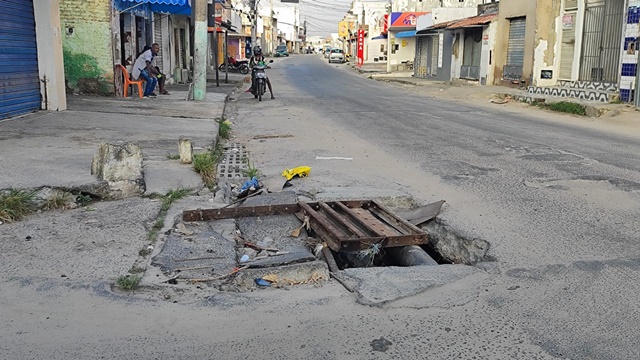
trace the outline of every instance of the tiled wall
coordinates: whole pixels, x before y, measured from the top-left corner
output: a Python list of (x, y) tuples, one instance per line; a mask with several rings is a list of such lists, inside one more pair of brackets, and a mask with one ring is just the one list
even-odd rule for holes
[(624, 49), (622, 55), (622, 67), (620, 87), (620, 92), (621, 100), (625, 102), (632, 102), (634, 98), (634, 86), (638, 72), (637, 66), (638, 62), (638, 55), (640, 51), (638, 47), (640, 39), (640, 0), (629, 0), (629, 7), (627, 13), (625, 32), (625, 40)]

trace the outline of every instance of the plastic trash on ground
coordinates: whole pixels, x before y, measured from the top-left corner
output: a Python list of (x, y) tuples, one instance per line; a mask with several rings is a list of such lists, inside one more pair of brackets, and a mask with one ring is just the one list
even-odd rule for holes
[(297, 176), (302, 178), (306, 177), (310, 174), (311, 168), (312, 167), (306, 166), (301, 166), (290, 169), (285, 169), (282, 174), (283, 178), (284, 177), (288, 180), (290, 180)]

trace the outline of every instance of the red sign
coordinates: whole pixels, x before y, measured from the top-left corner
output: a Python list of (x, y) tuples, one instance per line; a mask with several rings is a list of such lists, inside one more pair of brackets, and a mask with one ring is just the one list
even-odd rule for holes
[(359, 29), (357, 35), (357, 64), (358, 66), (362, 66), (364, 62), (364, 49), (365, 33), (364, 29)]
[(382, 34), (387, 34), (389, 25), (389, 14), (384, 14), (384, 18), (383, 16), (384, 22)]

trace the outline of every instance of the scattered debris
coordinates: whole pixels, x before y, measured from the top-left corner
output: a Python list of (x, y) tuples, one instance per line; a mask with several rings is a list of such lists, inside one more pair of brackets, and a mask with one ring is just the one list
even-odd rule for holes
[(173, 260), (177, 262), (190, 261), (204, 260), (213, 259), (220, 259), (224, 257), (216, 256), (218, 257), (201, 257), (191, 258), (179, 259), (175, 259)]
[(301, 232), (303, 228), (307, 230), (307, 232), (310, 228), (309, 221), (309, 217), (307, 216), (305, 216), (303, 222), (303, 224), (299, 227), (295, 229), (290, 233), (291, 237), (295, 237), (295, 238), (299, 237)]
[(270, 287), (271, 285), (271, 283), (270, 282), (260, 278), (256, 278), (255, 281), (256, 285), (260, 286), (261, 287)]
[(194, 232), (190, 230), (188, 230), (184, 224), (185, 223), (180, 223), (176, 225), (176, 232), (177, 232), (186, 236), (190, 236), (194, 234)]
[(380, 339), (376, 339), (374, 340), (370, 343), (374, 351), (385, 352), (389, 349), (389, 346), (393, 344), (392, 342), (388, 340), (383, 337), (380, 337)]
[(415, 209), (403, 212), (399, 212), (398, 215), (405, 220), (409, 221), (412, 225), (418, 226), (426, 222), (435, 218), (439, 213), (445, 201), (443, 200), (423, 206), (422, 206)]
[(275, 134), (271, 135), (257, 135), (252, 138), (256, 140), (262, 139), (266, 139), (285, 138), (290, 138), (294, 137), (293, 135), (289, 134)]
[(248, 266), (244, 266), (239, 268), (234, 268), (234, 270), (228, 274), (223, 275), (216, 277), (197, 279), (188, 279), (187, 281), (192, 282), (190, 283), (206, 282), (220, 280), (224, 279), (237, 273), (248, 268)]
[(516, 290), (520, 288), (520, 286), (516, 286), (518, 285), (507, 288), (507, 290), (511, 291)]
[(311, 168), (312, 167), (306, 166), (300, 166), (295, 168), (289, 169), (285, 169), (282, 174), (282, 176), (286, 178), (288, 180), (290, 180), (297, 176), (302, 178), (306, 177), (310, 174)]
[(316, 156), (315, 160), (345, 160), (350, 161), (354, 159), (351, 157), (332, 157)]
[(244, 256), (243, 254), (239, 260), (239, 262), (244, 263), (249, 261), (250, 259), (250, 257), (249, 256), (245, 254)]

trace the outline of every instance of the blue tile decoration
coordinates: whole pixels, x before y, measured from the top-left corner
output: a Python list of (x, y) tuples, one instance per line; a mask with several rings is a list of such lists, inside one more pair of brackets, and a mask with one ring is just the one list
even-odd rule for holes
[(630, 102), (632, 97), (631, 96), (631, 90), (629, 89), (620, 89), (620, 100), (623, 102)]
[(628, 48), (629, 44), (634, 43), (637, 41), (637, 38), (633, 37), (626, 37), (625, 40), (624, 45), (624, 49), (625, 51), (629, 49)]
[(622, 76), (626, 76), (635, 77), (637, 72), (637, 64), (622, 64), (622, 70), (621, 74)]
[(628, 8), (628, 13), (627, 22), (628, 24), (632, 24), (639, 23), (640, 21), (640, 7), (636, 6), (632, 6)]

